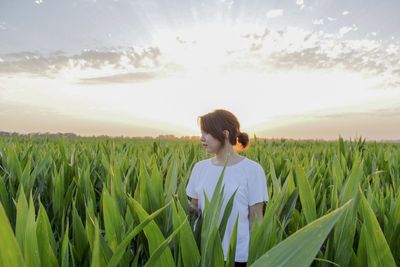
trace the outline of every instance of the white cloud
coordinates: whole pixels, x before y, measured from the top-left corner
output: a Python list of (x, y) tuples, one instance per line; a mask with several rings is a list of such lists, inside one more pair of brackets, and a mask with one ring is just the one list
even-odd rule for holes
[(232, 0), (231, 1), (225, 0), (218, 0), (220, 1), (216, 1), (223, 5), (226, 5), (227, 8), (230, 9), (233, 7), (234, 1)]
[(326, 18), (330, 21), (336, 21), (337, 19), (332, 17), (328, 17)]
[(338, 33), (338, 37), (340, 38), (344, 36), (345, 34), (349, 33), (349, 32), (354, 30), (354, 31), (358, 29), (356, 28), (345, 26), (341, 28), (340, 28)]
[(313, 24), (316, 25), (324, 25), (324, 20), (322, 19), (317, 19), (313, 21)]
[(342, 14), (344, 16), (348, 15), (350, 12), (348, 11), (343, 11)]
[[(321, 30), (315, 31), (308, 31), (300, 28), (290, 27), (277, 31), (264, 28), (252, 31), (250, 27), (239, 31), (228, 33), (221, 39), (221, 33), (227, 29), (222, 28), (211, 35), (208, 28), (203, 34), (197, 32), (175, 38), (171, 35), (171, 43), (161, 42), (159, 47), (144, 49), (125, 48), (100, 51), (92, 50), (86, 50), (79, 54), (71, 55), (40, 55), (32, 53), (22, 53), (2, 56), (3, 62), (0, 62), (0, 74), (17, 73), (30, 73), (45, 76), (53, 76), (66, 74), (83, 78), (97, 78), (89, 82), (108, 82), (134, 80), (145, 81), (159, 78), (157, 71), (166, 72), (167, 77), (170, 73), (183, 71), (188, 72), (208, 69), (219, 70), (245, 69), (266, 70), (290, 70), (297, 67), (307, 69), (324, 69), (345, 68), (355, 72), (365, 73), (385, 79), (385, 83), (392, 83), (399, 88), (400, 82), (400, 44), (392, 41), (393, 45), (381, 43), (374, 38), (352, 39), (347, 35), (357, 30), (356, 25), (349, 25), (339, 29), (335, 32), (327, 33)], [(191, 42), (195, 37), (196, 43)], [(340, 39), (345, 35), (347, 39)]]
[[(378, 33), (374, 31), (366, 34), (366, 38), (376, 38), (378, 34)], [(394, 40), (394, 38), (391, 39)]]
[(344, 26), (346, 27), (342, 27), (339, 31), (340, 34), (345, 34), (351, 31), (352, 29), (352, 27), (350, 27)]
[(35, 0), (35, 3), (38, 4), (42, 4), (43, 2), (43, 0)]
[(304, 0), (296, 0), (296, 5), (300, 6), (300, 8), (304, 8), (305, 4), (304, 6)]
[(370, 57), (372, 54), (370, 53), (374, 50), (382, 49), (383, 50), (380, 43), (374, 40), (363, 39), (361, 40), (349, 40), (345, 42), (346, 46), (345, 45), (346, 49), (342, 49), (345, 50), (342, 52), (351, 51), (356, 51), (365, 52), (366, 54), (370, 54)]
[(400, 47), (396, 45), (392, 44), (390, 45), (389, 45), (387, 49), (386, 48), (386, 52), (389, 54), (387, 55), (395, 55), (399, 53), (400, 49)]
[(269, 18), (275, 18), (283, 15), (283, 10), (281, 9), (271, 9), (273, 10), (269, 10), (266, 15), (268, 19)]
[(83, 76), (87, 75), (91, 76), (92, 74), (98, 76), (103, 75), (130, 73), (153, 71), (158, 70), (159, 62), (161, 55), (159, 48), (155, 47), (148, 47), (141, 50), (131, 47), (121, 49), (110, 49), (102, 51), (85, 49), (81, 53), (67, 56), (63, 55), (44, 55), (27, 52), (18, 53), (5, 55), (3, 62), (0, 62), (0, 74), (5, 73), (29, 73), (44, 76), (52, 76), (60, 74)]

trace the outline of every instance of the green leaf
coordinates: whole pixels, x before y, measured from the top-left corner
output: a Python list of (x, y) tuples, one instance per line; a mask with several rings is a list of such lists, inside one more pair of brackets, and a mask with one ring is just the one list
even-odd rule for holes
[(95, 217), (93, 223), (94, 227), (94, 232), (93, 234), (94, 238), (93, 243), (92, 250), (91, 267), (100, 267), (101, 258), (100, 249), (100, 237), (98, 221)]
[[(183, 266), (189, 267), (194, 266), (198, 266), (200, 262), (200, 254), (195, 239), (194, 234), (190, 227), (189, 223), (186, 223), (178, 234), (179, 242), (179, 247), (181, 251), (181, 255), (183, 263)], [(173, 214), (173, 223), (175, 230), (184, 222), (188, 222), (185, 212), (179, 201), (176, 201), (172, 208)]]
[[(148, 241), (149, 246), (150, 254), (153, 254), (156, 249), (165, 241), (165, 239), (161, 231), (155, 222), (151, 221), (144, 229), (145, 235)], [(149, 216), (147, 212), (143, 208), (135, 199), (131, 198), (128, 201), (129, 208), (131, 209), (132, 214), (137, 214), (141, 223), (145, 221)], [(171, 252), (169, 248), (167, 248), (160, 257), (160, 259), (155, 266), (175, 266), (175, 264)]]
[(1, 238), (0, 247), (0, 266), (21, 267), (25, 266), (25, 265), (21, 251), (10, 224), (8, 220), (4, 208), (0, 202), (0, 234)]
[(178, 233), (187, 222), (188, 221), (184, 221), (178, 228), (174, 230), (174, 231), (167, 239), (162, 242), (156, 250), (151, 254), (149, 259), (145, 266), (146, 267), (157, 266), (156, 263), (160, 263), (160, 258), (163, 252), (168, 248), (169, 244), (172, 240)]
[(335, 248), (335, 252), (334, 261), (340, 265), (347, 266), (350, 260), (353, 251), (354, 235), (355, 237), (356, 226), (355, 222), (357, 217), (357, 207), (359, 200), (358, 192), (358, 188), (361, 182), (363, 175), (362, 167), (363, 163), (356, 154), (354, 161), (350, 176), (349, 176), (344, 185), (340, 193), (340, 198), (339, 202), (341, 206), (350, 199), (353, 199), (352, 203), (345, 213), (340, 219), (337, 224), (335, 228), (333, 237), (333, 241)]
[(167, 193), (168, 196), (170, 196), (174, 195), (177, 189), (178, 175), (179, 168), (178, 161), (179, 160), (175, 155), (172, 160), (172, 163), (170, 163), (172, 166), (168, 168), (168, 172), (165, 181), (165, 185), (164, 192)]
[(79, 261), (83, 257), (86, 250), (89, 245), (88, 242), (87, 235), (80, 216), (79, 215), (76, 209), (75, 205), (73, 205), (72, 216), (72, 227), (74, 242), (73, 241), (74, 246), (73, 247)]
[(61, 267), (68, 267), (69, 265), (69, 238), (68, 231), (69, 227), (68, 222), (66, 228), (62, 242), (61, 251), (61, 259), (60, 257), (61, 263)]
[(138, 234), (157, 216), (163, 211), (171, 204), (169, 202), (168, 204), (151, 214), (130, 232), (129, 232), (116, 249), (112, 257), (107, 266), (110, 267), (116, 267), (123, 256), (124, 253), (127, 247), (133, 238)]
[[(393, 209), (390, 210), (388, 215), (389, 223), (388, 227), (385, 227), (385, 235), (388, 240), (388, 245), (389, 243), (390, 247), (395, 248), (396, 246), (396, 242), (399, 242), (398, 236), (400, 236), (400, 193), (398, 193), (397, 196), (396, 200), (394, 200), (394, 202)], [(398, 253), (400, 256), (400, 251)]]
[(32, 195), (30, 195), (29, 207), (28, 212), (26, 219), (25, 231), (23, 244), (24, 258), (27, 266), (33, 266), (31, 267), (41, 266), (40, 256), (39, 252), (38, 241), (36, 233), (35, 210)]
[(62, 166), (58, 172), (56, 170), (52, 177), (53, 183), (53, 188), (52, 203), (53, 211), (56, 216), (61, 217), (63, 213), (63, 209), (64, 189), (64, 178), (63, 171), (64, 167)]
[(6, 186), (3, 180), (3, 178), (0, 174), (0, 203), (2, 203), (4, 209), (7, 215), (10, 216), (11, 214), (11, 207), (9, 197), (8, 195)]
[(55, 242), (53, 234), (49, 220), (46, 212), (41, 202), (39, 202), (39, 210), (37, 218), (37, 226), (36, 231), (38, 242), (40, 256), (41, 264), (45, 267), (58, 266), (57, 259), (55, 255)]
[(281, 209), (285, 208), (285, 199), (287, 194), (288, 186), (289, 182), (285, 182), (281, 190), (277, 191), (266, 207), (264, 218), (260, 225), (257, 220), (253, 225), (251, 229), (250, 236), (250, 241), (248, 262), (249, 266), (252, 263), (262, 255), (277, 242), (279, 238), (277, 234), (276, 225), (277, 216), (282, 213)]
[(114, 253), (123, 236), (125, 231), (125, 226), (124, 221), (121, 215), (117, 204), (114, 198), (113, 199), (104, 187), (102, 194), (103, 213), (106, 237), (107, 237), (107, 242)]
[(273, 161), (271, 157), (268, 158), (270, 169), (270, 174), (273, 185), (274, 193), (276, 189), (276, 191), (277, 193), (281, 191), (281, 185), (280, 181), (276, 175), (276, 173)]
[(16, 228), (15, 233), (16, 231), (16, 237), (20, 247), (23, 251), (25, 241), (25, 237), (26, 227), (28, 215), (28, 204), (26, 200), (24, 191), (22, 186), (20, 186), (19, 194), (16, 206)]
[(367, 261), (366, 246), (368, 234), (366, 231), (366, 229), (365, 225), (366, 224), (362, 225), (360, 232), (360, 236), (357, 251), (357, 262), (358, 266), (368, 266)]
[(304, 227), (271, 249), (250, 266), (255, 267), (272, 266), (277, 267), (281, 266), (290, 267), (306, 267), (310, 266), (322, 244), (333, 227), (343, 213), (348, 207), (350, 203), (346, 203), (345, 205), (318, 219)]
[(296, 174), (298, 185), (299, 191), (299, 195), (302, 206), (302, 210), (305, 216), (307, 223), (309, 223), (313, 221), (317, 218), (316, 211), (316, 206), (313, 192), (311, 188), (311, 186), (306, 176), (306, 174), (303, 168), (299, 166), (296, 166)]
[[(202, 267), (207, 266), (214, 266), (218, 265), (220, 260), (222, 251), (221, 238), (219, 234), (218, 226), (219, 218), (221, 210), (223, 204), (224, 188), (222, 184), (223, 179), (229, 157), (227, 157), (222, 171), (215, 187), (211, 200), (210, 201), (204, 191), (205, 202), (204, 215), (202, 224), (201, 239), (201, 254), (202, 258), (201, 265)], [(222, 264), (224, 258), (222, 254)]]
[(379, 224), (375, 216), (373, 211), (362, 193), (360, 188), (361, 200), (361, 204), (364, 223), (366, 232), (368, 233), (368, 240), (365, 245), (366, 245), (366, 252), (368, 259), (368, 266), (394, 267), (396, 267), (396, 264), (387, 242)]
[(237, 192), (237, 189), (236, 189), (228, 201), (225, 207), (224, 211), (219, 227), (219, 233), (221, 237), (223, 237), (225, 233), (226, 228), (233, 206), (233, 202)]
[(237, 242), (237, 237), (238, 219), (238, 215), (237, 215), (234, 226), (231, 238), (230, 240), (228, 252), (226, 266), (229, 267), (234, 267), (235, 265), (236, 246)]

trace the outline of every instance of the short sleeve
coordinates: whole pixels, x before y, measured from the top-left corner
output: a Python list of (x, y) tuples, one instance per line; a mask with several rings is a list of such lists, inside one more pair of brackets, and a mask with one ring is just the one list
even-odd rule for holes
[(199, 169), (198, 164), (195, 164), (193, 168), (192, 169), (189, 179), (186, 189), (186, 194), (190, 197), (196, 199), (198, 199), (198, 195), (195, 189), (196, 189), (196, 187), (199, 175)]
[(268, 200), (268, 194), (266, 180), (266, 176), (264, 171), (262, 167), (259, 165), (254, 172), (253, 177), (249, 177), (248, 186), (248, 192), (249, 206), (251, 206), (257, 203), (263, 202)]

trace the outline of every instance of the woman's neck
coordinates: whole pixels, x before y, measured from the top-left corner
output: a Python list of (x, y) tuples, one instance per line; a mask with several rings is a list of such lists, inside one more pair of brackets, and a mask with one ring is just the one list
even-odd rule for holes
[(226, 144), (221, 150), (216, 153), (215, 160), (214, 164), (219, 165), (224, 165), (228, 157), (229, 157), (227, 165), (233, 164), (237, 162), (242, 158), (233, 148), (230, 144)]

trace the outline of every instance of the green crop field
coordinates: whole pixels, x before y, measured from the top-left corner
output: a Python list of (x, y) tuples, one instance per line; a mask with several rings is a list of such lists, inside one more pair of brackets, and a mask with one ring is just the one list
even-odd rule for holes
[[(191, 169), (196, 162), (208, 157), (199, 142), (94, 138), (0, 137), (0, 266), (225, 266), (220, 243), (229, 209), (221, 211), (222, 191), (220, 182), (194, 232), (193, 224), (196, 217), (189, 210), (185, 189)], [(249, 257), (249, 266), (400, 266), (400, 145), (357, 140), (350, 142), (340, 139), (335, 142), (271, 140), (252, 140), (250, 149), (239, 153), (260, 163), (265, 170), (270, 198), (266, 206), (264, 221), (252, 227)], [(233, 266), (235, 239), (233, 234), (226, 266)], [(218, 220), (221, 214), (223, 219), (219, 226)]]

